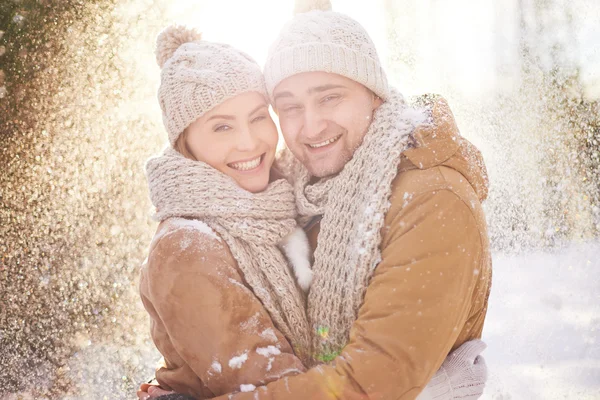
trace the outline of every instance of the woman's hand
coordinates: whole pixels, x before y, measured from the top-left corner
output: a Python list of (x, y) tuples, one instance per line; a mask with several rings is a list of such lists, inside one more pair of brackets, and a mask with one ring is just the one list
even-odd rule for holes
[(145, 383), (140, 385), (140, 387), (137, 393), (138, 400), (144, 400), (153, 399), (163, 395), (166, 395), (176, 393), (173, 391), (167, 391), (161, 388), (156, 384), (151, 384)]

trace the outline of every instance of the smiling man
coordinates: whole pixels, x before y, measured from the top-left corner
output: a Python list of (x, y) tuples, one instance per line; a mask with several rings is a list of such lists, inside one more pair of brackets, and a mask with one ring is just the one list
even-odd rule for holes
[(321, 72), (306, 72), (291, 76), (280, 83), (274, 95), (274, 106), (279, 116), (282, 131), (285, 135), (286, 143), (296, 157), (307, 169), (311, 175), (319, 178), (337, 174), (352, 157), (355, 150), (359, 147), (370, 124), (373, 111), (383, 102), (374, 93), (359, 83), (340, 75)]
[(314, 278), (308, 297), (308, 318), (313, 329), (312, 350), (316, 359), (324, 363), (301, 374), (281, 379), (249, 393), (232, 394), (229, 399), (399, 399), (430, 398), (477, 397), (468, 378), (454, 380), (453, 393), (421, 393), (443, 363), (459, 363), (458, 357), (448, 353), (481, 338), (491, 283), (491, 261), (485, 218), (480, 202), (487, 197), (487, 174), (479, 151), (461, 137), (445, 99), (427, 95), (409, 105), (398, 91), (389, 86), (372, 40), (361, 25), (349, 17), (326, 9), (299, 13), (286, 25), (271, 49), (265, 69), (267, 88), (291, 154), (281, 160), (281, 168), (294, 183), (298, 209), (314, 253)]

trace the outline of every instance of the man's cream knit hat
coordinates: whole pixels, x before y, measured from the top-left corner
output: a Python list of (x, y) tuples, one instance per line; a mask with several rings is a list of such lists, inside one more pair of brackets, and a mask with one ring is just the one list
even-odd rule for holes
[(331, 3), (326, 0), (305, 0), (296, 2), (295, 15), (283, 28), (276, 42), (271, 46), (264, 72), (268, 92), (272, 99), (274, 88), (282, 81), (290, 76), (305, 72), (321, 71), (338, 74), (360, 83), (385, 100), (389, 97), (389, 89), (387, 79), (373, 42), (363, 27), (355, 20), (343, 14), (331, 11)]
[(259, 65), (248, 55), (228, 45), (201, 40), (201, 35), (194, 30), (181, 26), (174, 25), (166, 28), (157, 36), (156, 51), (157, 62), (162, 69), (158, 98), (162, 110), (163, 122), (167, 130), (170, 143), (174, 145), (178, 137), (189, 125), (208, 111), (227, 100), (245, 92), (257, 91), (267, 97), (263, 76)]

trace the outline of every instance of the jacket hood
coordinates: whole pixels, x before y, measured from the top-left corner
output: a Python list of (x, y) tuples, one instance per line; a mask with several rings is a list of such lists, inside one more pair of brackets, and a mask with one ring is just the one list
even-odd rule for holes
[[(486, 200), (488, 193), (489, 181), (486, 167), (481, 152), (471, 143), (461, 136), (452, 112), (446, 100), (439, 96), (428, 96), (421, 97), (419, 101), (429, 104), (432, 109), (432, 119), (430, 123), (418, 126), (413, 133), (414, 148), (407, 150), (403, 153), (405, 159), (411, 162), (417, 169), (427, 169), (437, 166), (445, 166), (455, 169), (466, 178), (477, 194), (480, 201)], [(399, 168), (403, 169), (407, 168), (404, 161)]]

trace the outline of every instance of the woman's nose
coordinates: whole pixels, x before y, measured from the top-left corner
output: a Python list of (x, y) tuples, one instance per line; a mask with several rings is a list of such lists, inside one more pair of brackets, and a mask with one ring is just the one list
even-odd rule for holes
[(256, 150), (258, 144), (258, 140), (249, 127), (244, 127), (240, 132), (237, 138), (237, 147), (239, 151), (250, 152)]

